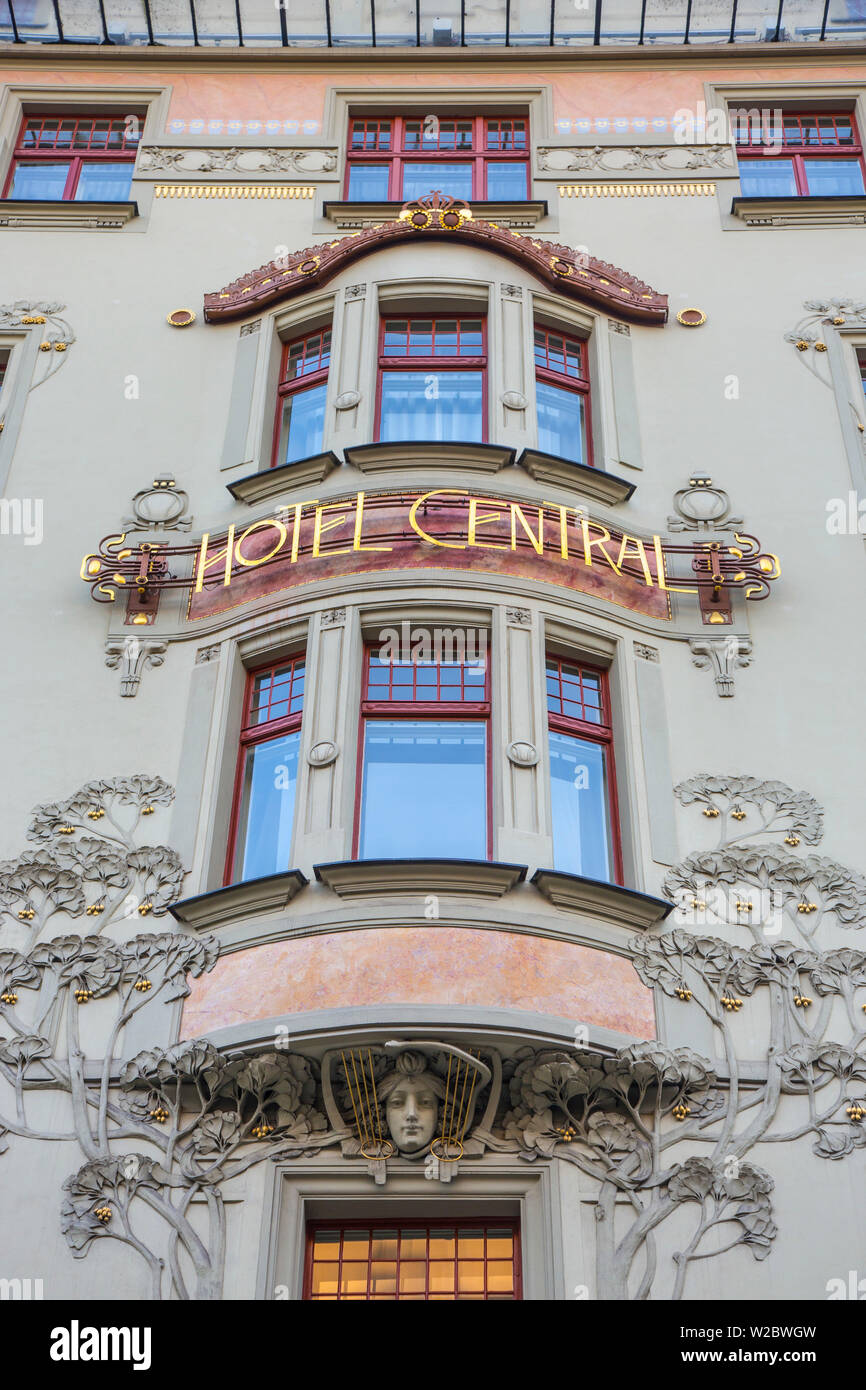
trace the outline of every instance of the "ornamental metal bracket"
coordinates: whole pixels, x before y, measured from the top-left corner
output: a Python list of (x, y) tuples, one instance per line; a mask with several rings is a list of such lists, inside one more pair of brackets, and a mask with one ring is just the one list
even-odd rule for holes
[(713, 669), (717, 693), (720, 698), (733, 697), (735, 692), (733, 671), (737, 668), (751, 665), (752, 644), (750, 638), (731, 634), (725, 638), (703, 639), (689, 638), (693, 666), (702, 669)]

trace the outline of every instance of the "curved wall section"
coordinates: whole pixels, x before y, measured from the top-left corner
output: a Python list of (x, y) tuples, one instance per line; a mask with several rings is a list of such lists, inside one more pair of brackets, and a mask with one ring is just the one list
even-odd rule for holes
[(193, 981), (183, 1012), (182, 1036), (191, 1037), (267, 1017), (388, 1004), (444, 1004), (533, 1011), (646, 1039), (656, 1036), (652, 992), (641, 983), (629, 961), (612, 953), (556, 939), (487, 929), (420, 925), (409, 927), (381, 927), (283, 940), (238, 951), (222, 958), (211, 972)]

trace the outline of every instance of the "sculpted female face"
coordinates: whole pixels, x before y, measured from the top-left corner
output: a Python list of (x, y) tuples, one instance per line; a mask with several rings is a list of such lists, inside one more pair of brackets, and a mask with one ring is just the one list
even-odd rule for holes
[(435, 1134), (438, 1115), (438, 1097), (427, 1072), (419, 1074), (401, 1077), (388, 1097), (386, 1105), (386, 1116), (389, 1130), (398, 1149), (405, 1152), (416, 1152), (428, 1146)]

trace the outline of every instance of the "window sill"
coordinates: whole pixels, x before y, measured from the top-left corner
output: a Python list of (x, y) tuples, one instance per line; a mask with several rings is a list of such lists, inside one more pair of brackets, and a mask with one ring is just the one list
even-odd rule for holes
[(862, 225), (866, 224), (866, 195), (846, 195), (831, 197), (735, 197), (731, 205), (731, 213), (749, 226), (758, 227), (804, 227)]
[(138, 204), (134, 202), (90, 202), (2, 199), (0, 203), (0, 226), (19, 229), (98, 230), (112, 230), (121, 228), (138, 216)]
[(527, 870), (526, 866), (487, 861), (448, 859), (372, 859), (328, 863), (315, 866), (316, 880), (323, 883), (344, 900), (379, 899), (383, 893), (408, 894), (424, 897), (430, 894), (441, 893), (484, 898), (500, 898), (524, 880)]
[(592, 467), (530, 449), (525, 449), (517, 460), (518, 466), (525, 468), (532, 478), (538, 481), (566, 487), (577, 491), (593, 500), (612, 505), (629, 500), (635, 490), (635, 485), (617, 476)]
[(290, 870), (285, 872), (246, 881), (177, 902), (168, 909), (176, 920), (198, 930), (209, 930), (266, 912), (284, 909), (309, 882), (301, 870)]
[(346, 462), (364, 472), (373, 472), (419, 468), (426, 469), (431, 466), (456, 467), (492, 474), (514, 463), (515, 452), (513, 448), (493, 444), (426, 441), (421, 442), (412, 440), (371, 444), (349, 447), (345, 451)]
[(282, 494), (290, 487), (305, 487), (324, 480), (341, 462), (332, 450), (320, 454), (286, 464), (280, 467), (264, 470), (227, 484), (227, 489), (236, 500), (252, 505)]
[(614, 884), (547, 869), (538, 869), (531, 880), (541, 894), (557, 907), (580, 912), (588, 917), (631, 928), (646, 929), (663, 921), (673, 909), (673, 903)]
[[(340, 202), (324, 202), (323, 215), (342, 230), (360, 230), (397, 220), (404, 204), (399, 202), (379, 202), (344, 201)], [(534, 227), (548, 215), (548, 201), (528, 201), (474, 201), (469, 204), (475, 217), (507, 228)]]

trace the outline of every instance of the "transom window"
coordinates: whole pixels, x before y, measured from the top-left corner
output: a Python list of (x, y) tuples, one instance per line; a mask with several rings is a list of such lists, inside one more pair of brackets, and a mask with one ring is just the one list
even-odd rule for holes
[(305, 661), (302, 655), (251, 673), (247, 681), (226, 877), (227, 883), (262, 877), (289, 869), (305, 680)]
[(350, 123), (348, 147), (346, 197), (352, 201), (409, 201), (435, 190), (465, 200), (523, 201), (529, 196), (528, 145), (528, 120), (518, 117), (442, 117), (432, 114), (421, 117), (353, 118)]
[(386, 318), (382, 321), (379, 355), (379, 401), (377, 438), (382, 441), (411, 441), (418, 440), (476, 442), (486, 439), (486, 362), (485, 321), (482, 317), (412, 318)]
[(739, 121), (736, 133), (741, 188), (744, 196), (784, 197), (789, 196), (850, 196), (864, 193), (863, 153), (859, 133), (851, 112), (783, 112), (781, 122), (765, 122), (758, 116)]
[(617, 819), (612, 729), (607, 673), (551, 654), (546, 663), (554, 869), (602, 881), (623, 881)]
[(331, 331), (326, 328), (286, 343), (283, 350), (278, 389), (278, 404), (272, 466), (279, 466), (313, 456), (321, 451), (323, 446), (325, 407), (331, 348)]
[(125, 201), (129, 199), (133, 166), (140, 139), (140, 118), (127, 116), (63, 115), (27, 115), (21, 125), (4, 197), (23, 200)]
[(375, 1300), (454, 1301), (462, 1300), (513, 1301), (522, 1298), (518, 1224), (500, 1219), (493, 1221), (437, 1220), (374, 1225), (369, 1222), (312, 1223), (308, 1226), (304, 1299), (316, 1301), (371, 1301)]
[(424, 858), (489, 859), (490, 853), (489, 681), (486, 642), (477, 657), (423, 661), (390, 659), (380, 650), (366, 652), (362, 706), (361, 751), (356, 810), (355, 858)]
[(538, 446), (541, 451), (582, 464), (591, 464), (589, 421), (589, 384), (586, 361), (586, 343), (560, 332), (536, 325), (534, 333)]

